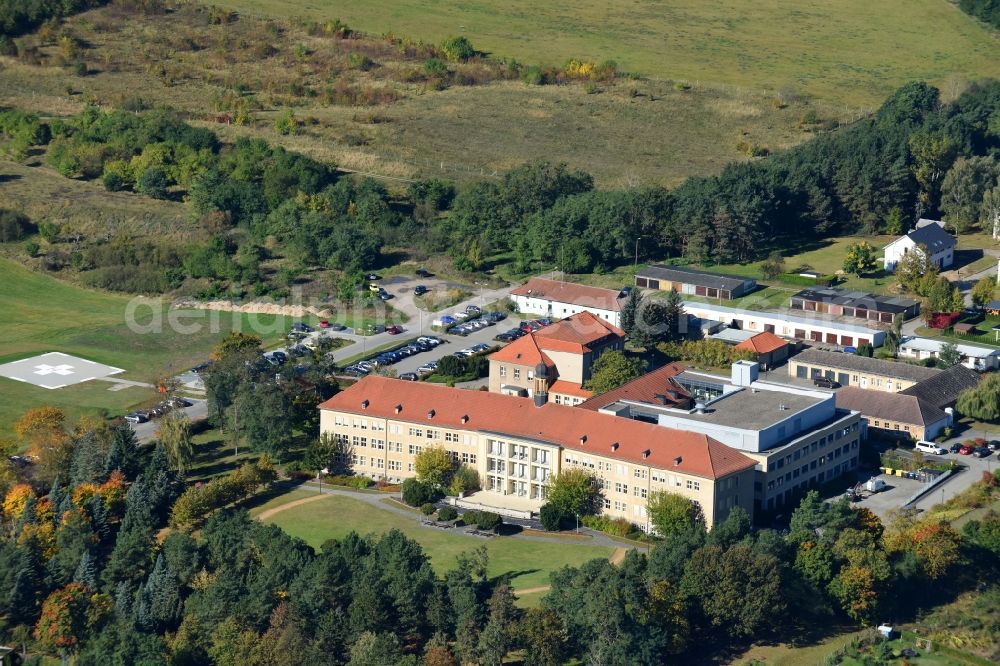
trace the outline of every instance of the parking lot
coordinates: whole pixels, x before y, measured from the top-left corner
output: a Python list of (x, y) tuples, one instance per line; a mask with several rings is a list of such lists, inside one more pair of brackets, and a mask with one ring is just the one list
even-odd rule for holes
[[(399, 375), (410, 373), (416, 373), (420, 367), (461, 350), (485, 345), (491, 348), (506, 344), (492, 339), (498, 334), (520, 326), (523, 320), (508, 315), (505, 319), (472, 332), (465, 336), (448, 333), (433, 334), (443, 343), (430, 350), (418, 353), (402, 359), (391, 365), (392, 369)], [(399, 334), (400, 344), (418, 337), (407, 330)]]

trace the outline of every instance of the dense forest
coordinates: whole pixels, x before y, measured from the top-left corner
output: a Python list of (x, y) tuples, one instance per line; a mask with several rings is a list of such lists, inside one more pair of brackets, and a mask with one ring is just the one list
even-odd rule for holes
[(67, 16), (77, 12), (107, 4), (110, 0), (0, 0), (0, 36), (9, 36), (23, 34), (37, 27), (48, 20)]
[(995, 28), (1000, 28), (1000, 3), (996, 0), (959, 0), (958, 5), (965, 12), (987, 23)]
[[(643, 257), (717, 263), (752, 260), (795, 239), (853, 233), (898, 232), (919, 216), (942, 216), (958, 233), (974, 228), (990, 216), (978, 206), (984, 198), (1000, 202), (996, 154), (1000, 143), (1000, 82), (977, 82), (951, 103), (941, 103), (937, 89), (919, 82), (903, 86), (870, 118), (763, 159), (729, 165), (717, 177), (693, 178), (674, 190), (658, 188), (595, 190), (590, 175), (559, 165), (532, 162), (456, 193), (452, 184), (436, 180), (413, 183), (405, 195), (393, 195), (378, 181), (345, 177), (332, 166), (253, 138), (222, 145), (211, 130), (191, 127), (169, 110), (105, 112), (91, 106), (74, 118), (49, 122), (19, 111), (0, 112), (0, 134), (9, 153), (24, 156), (32, 145), (47, 145), (46, 161), (69, 178), (100, 179), (108, 190), (133, 190), (148, 196), (186, 200), (199, 240), (185, 244), (173, 239), (109, 234), (87, 238), (42, 220), (37, 227), (48, 244), (27, 243), (47, 270), (78, 269), (91, 285), (126, 291), (169, 291), (191, 280), (207, 281), (212, 294), (229, 287), (235, 295), (279, 295), (290, 280), (317, 267), (331, 271), (332, 282), (378, 265), (384, 248), (402, 248), (422, 256), (447, 254), (459, 270), (478, 271), (502, 257), (522, 273), (553, 263), (568, 272), (590, 272), (630, 262), (637, 238)], [(281, 271), (262, 272), (262, 263), (279, 259)]]
[[(452, 570), (436, 574), (419, 544), (397, 531), (328, 541), (317, 551), (278, 528), (252, 520), (239, 506), (275, 476), (266, 457), (205, 486), (185, 488), (184, 473), (162, 444), (140, 448), (127, 425), (64, 424), (52, 410), (36, 410), (20, 422), (18, 432), (43, 454), (30, 475), (5, 463), (0, 548), (0, 638), (30, 655), (75, 656), (77, 665), (236, 664), (461, 664), (498, 665), (512, 659), (522, 664), (557, 665), (574, 658), (608, 665), (686, 663), (694, 653), (738, 647), (750, 638), (792, 640), (846, 621), (869, 624), (883, 617), (912, 618), (918, 611), (996, 578), (1000, 554), (1000, 516), (992, 512), (956, 532), (945, 523), (904, 513), (884, 525), (871, 513), (842, 501), (828, 504), (811, 492), (793, 513), (788, 533), (752, 529), (746, 512), (736, 511), (709, 533), (698, 517), (681, 522), (646, 555), (632, 551), (619, 566), (600, 560), (553, 574), (551, 591), (537, 609), (521, 610), (504, 578), (488, 578), (486, 549), (471, 547)], [(179, 510), (190, 516), (191, 500), (222, 492), (196, 519), (176, 520)], [(974, 489), (985, 503), (991, 501), (998, 478), (989, 475)], [(235, 507), (210, 510), (235, 501)]]

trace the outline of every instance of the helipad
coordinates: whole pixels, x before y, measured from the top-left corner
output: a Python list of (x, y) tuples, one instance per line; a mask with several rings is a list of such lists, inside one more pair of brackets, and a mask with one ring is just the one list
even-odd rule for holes
[(124, 372), (124, 370), (91, 361), (59, 352), (51, 352), (34, 357), (0, 365), (0, 376), (48, 389), (56, 389)]

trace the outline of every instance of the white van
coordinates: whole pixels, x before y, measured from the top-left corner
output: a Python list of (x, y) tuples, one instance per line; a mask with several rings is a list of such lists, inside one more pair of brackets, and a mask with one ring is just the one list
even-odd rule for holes
[(921, 440), (915, 444), (915, 450), (923, 453), (941, 455), (947, 453), (947, 450), (933, 442)]

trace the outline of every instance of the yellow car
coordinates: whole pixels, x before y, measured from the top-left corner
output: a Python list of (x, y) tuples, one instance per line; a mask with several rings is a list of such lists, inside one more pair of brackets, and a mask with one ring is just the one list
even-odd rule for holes
[(378, 293), (380, 292), (382, 288), (379, 284), (373, 282), (369, 284), (369, 290), (374, 293)]

